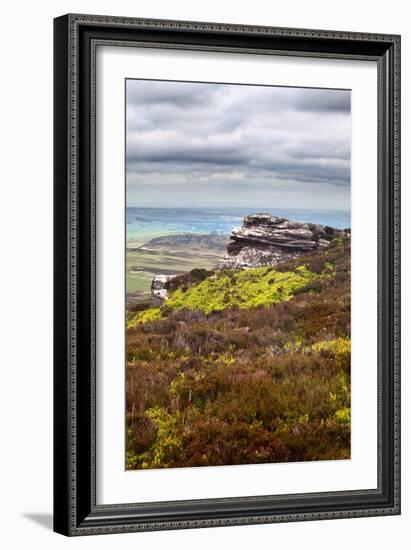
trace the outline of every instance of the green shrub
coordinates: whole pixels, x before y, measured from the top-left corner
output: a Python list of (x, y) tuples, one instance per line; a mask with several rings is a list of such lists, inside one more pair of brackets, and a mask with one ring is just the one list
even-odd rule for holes
[(200, 310), (205, 313), (209, 313), (235, 307), (242, 309), (247, 309), (260, 306), (266, 306), (291, 299), (294, 291), (315, 280), (316, 275), (312, 273), (303, 265), (290, 272), (277, 272), (271, 268), (256, 268), (243, 271), (234, 274), (225, 272), (221, 272), (213, 277), (209, 277), (202, 282), (185, 290), (180, 288), (174, 291), (167, 302), (167, 307), (173, 309)]
[(131, 328), (135, 326), (139, 323), (146, 323), (151, 321), (162, 320), (163, 316), (160, 308), (150, 308), (136, 314), (129, 319), (127, 323), (127, 328)]

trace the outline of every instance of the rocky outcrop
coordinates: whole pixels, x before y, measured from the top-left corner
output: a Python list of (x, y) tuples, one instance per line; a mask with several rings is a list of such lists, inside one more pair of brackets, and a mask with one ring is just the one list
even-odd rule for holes
[(249, 267), (274, 266), (281, 261), (295, 258), (309, 251), (328, 247), (331, 240), (342, 231), (331, 227), (310, 223), (304, 223), (293, 221), (266, 213), (259, 213), (245, 216), (242, 227), (233, 229), (227, 248), (227, 253), (218, 264), (218, 269), (244, 269)]
[[(264, 213), (259, 213), (246, 216), (241, 227), (233, 229), (227, 247), (227, 254), (218, 262), (217, 269), (242, 269), (266, 266), (274, 266), (283, 260), (293, 259), (313, 250), (327, 248), (331, 240), (339, 234), (350, 232), (346, 230), (340, 230), (330, 227), (312, 223), (302, 223)], [(213, 275), (213, 272), (202, 269), (195, 269), (188, 273), (172, 275), (158, 274), (153, 278), (151, 286), (151, 303), (155, 308), (168, 299), (169, 293), (180, 287), (185, 289), (192, 285), (200, 282), (206, 278)]]
[(171, 279), (176, 277), (173, 275), (156, 275), (153, 279), (151, 285), (151, 301), (153, 306), (157, 306), (162, 304), (168, 297), (168, 286)]

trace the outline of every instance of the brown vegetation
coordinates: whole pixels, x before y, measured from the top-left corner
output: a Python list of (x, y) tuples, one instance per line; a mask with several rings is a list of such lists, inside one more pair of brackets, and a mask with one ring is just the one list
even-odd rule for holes
[[(180, 308), (164, 307), (161, 313), (163, 318), (136, 324), (127, 330), (126, 420), (127, 424), (127, 469), (239, 464), (350, 458), (350, 249), (349, 236), (335, 238), (329, 249), (310, 253), (276, 267), (276, 272), (292, 272), (302, 267), (319, 276), (310, 278), (306, 285), (297, 287), (287, 299), (278, 303), (246, 308), (232, 307), (212, 312)], [(196, 273), (181, 278), (182, 293), (209, 277), (209, 273)]]

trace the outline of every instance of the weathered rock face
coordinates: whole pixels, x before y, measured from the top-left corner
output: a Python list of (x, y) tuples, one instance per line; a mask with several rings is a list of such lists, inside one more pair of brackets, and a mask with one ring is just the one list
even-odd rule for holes
[(328, 247), (330, 240), (343, 231), (334, 228), (317, 224), (297, 222), (265, 213), (259, 213), (246, 216), (243, 222), (243, 226), (232, 231), (227, 248), (227, 253), (218, 264), (218, 269), (244, 269), (249, 267), (274, 266), (280, 261), (295, 258), (311, 250)]
[(170, 275), (172, 276), (166, 275), (156, 275), (153, 279), (151, 285), (151, 301), (153, 306), (161, 305), (168, 297), (168, 282), (176, 276)]

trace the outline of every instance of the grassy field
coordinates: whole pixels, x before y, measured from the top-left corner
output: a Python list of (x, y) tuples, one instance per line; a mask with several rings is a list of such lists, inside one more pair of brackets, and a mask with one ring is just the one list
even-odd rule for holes
[(136, 240), (127, 242), (126, 261), (127, 303), (131, 304), (143, 301), (149, 297), (152, 278), (158, 274), (174, 275), (188, 272), (197, 267), (207, 269), (215, 268), (218, 261), (226, 251), (227, 238), (223, 236), (205, 235), (146, 235)]
[(126, 412), (127, 446), (126, 468), (133, 469), (350, 459), (351, 418), (350, 399), (350, 236), (335, 238), (328, 250), (311, 252), (295, 260), (284, 262), (275, 268), (257, 268), (244, 271), (204, 271), (201, 277), (188, 274), (178, 278), (168, 300), (159, 308), (149, 307), (129, 314), (127, 336)]

